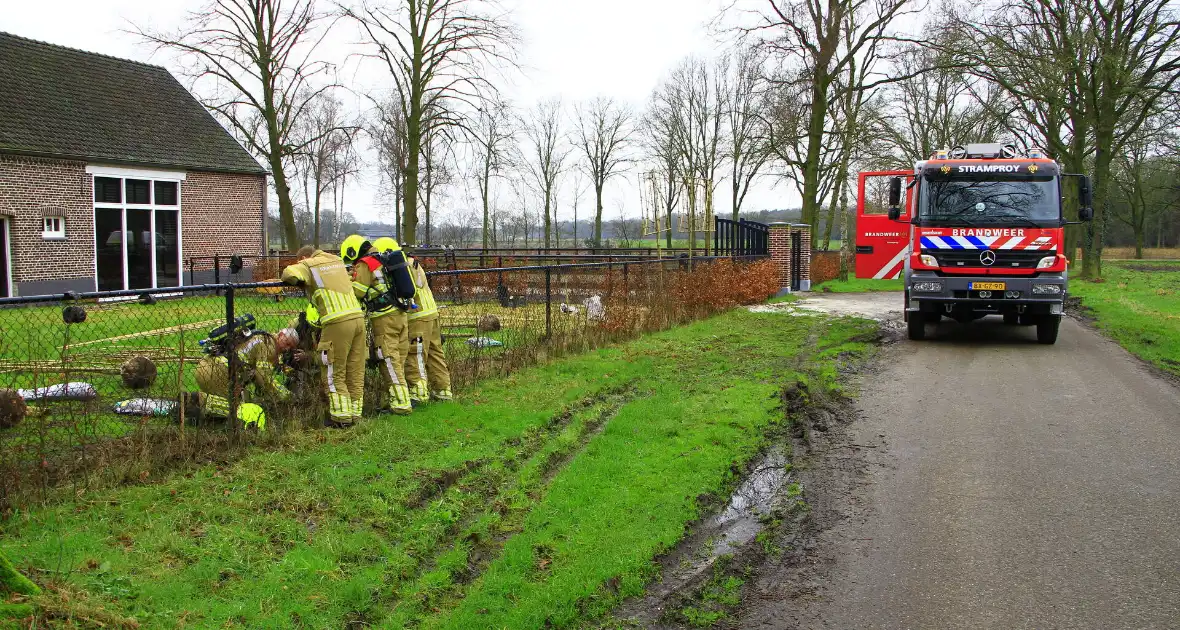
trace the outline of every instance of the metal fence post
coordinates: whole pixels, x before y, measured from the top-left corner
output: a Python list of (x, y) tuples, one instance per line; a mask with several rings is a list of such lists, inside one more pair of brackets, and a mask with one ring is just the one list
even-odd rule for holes
[(237, 354), (236, 350), (233, 346), (235, 317), (235, 291), (233, 285), (229, 283), (226, 287), (225, 298), (225, 309), (227, 332), (227, 341), (226, 348), (229, 377), (229, 398), (228, 421), (235, 432), (242, 429), (241, 423), (236, 422), (238, 405), (239, 400)]
[(214, 270), (214, 284), (220, 284), (220, 256), (215, 254), (213, 258)]
[(552, 300), (551, 277), (552, 268), (548, 266), (545, 269), (545, 281), (546, 303), (546, 338), (547, 340), (551, 338), (552, 331), (551, 324), (551, 304)]

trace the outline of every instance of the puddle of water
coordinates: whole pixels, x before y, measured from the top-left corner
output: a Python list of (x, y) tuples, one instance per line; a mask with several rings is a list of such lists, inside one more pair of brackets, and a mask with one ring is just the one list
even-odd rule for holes
[(717, 529), (718, 535), (711, 551), (714, 558), (731, 552), (753, 540), (763, 527), (761, 519), (772, 510), (775, 499), (789, 479), (787, 458), (781, 449), (774, 447), (757, 461), (750, 474), (734, 492), (724, 510), (712, 519), (708, 526)]

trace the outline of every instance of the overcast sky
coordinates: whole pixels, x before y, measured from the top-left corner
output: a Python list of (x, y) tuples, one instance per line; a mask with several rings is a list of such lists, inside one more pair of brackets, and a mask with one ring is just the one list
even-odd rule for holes
[[(527, 108), (539, 99), (560, 96), (568, 106), (601, 94), (621, 99), (639, 110), (658, 81), (688, 54), (713, 55), (723, 47), (708, 29), (718, 11), (720, 0), (598, 0), (592, 3), (569, 0), (516, 0), (510, 5), (525, 42), (520, 57), (523, 67), (505, 93), (518, 107)], [(169, 28), (179, 25), (186, 11), (201, 6), (204, 0), (42, 0), (22, 2), (7, 0), (0, 14), (0, 29), (14, 34), (101, 53), (160, 64), (175, 70), (170, 60), (123, 31), (131, 23)], [(361, 220), (391, 219), (388, 199), (380, 194), (372, 157), (368, 156), (369, 167), (361, 180), (347, 190), (347, 209)], [(772, 209), (799, 204), (791, 184), (774, 186), (768, 178), (746, 199), (746, 210)], [(638, 190), (620, 180), (608, 191), (603, 218), (616, 219), (620, 205), (628, 216), (640, 216)], [(381, 71), (349, 65), (343, 82), (360, 91), (389, 86)], [(338, 38), (324, 49), (322, 56), (342, 62), (351, 50), (348, 42), (357, 41), (346, 24)], [(443, 203), (452, 209), (471, 203), (462, 190), (455, 190)], [(719, 209), (729, 208), (728, 181), (719, 185), (715, 203)], [(583, 195), (579, 218), (586, 217), (594, 199), (591, 191)], [(564, 221), (571, 216), (569, 191), (565, 194), (558, 214)], [(502, 182), (501, 203), (507, 207), (511, 194)]]

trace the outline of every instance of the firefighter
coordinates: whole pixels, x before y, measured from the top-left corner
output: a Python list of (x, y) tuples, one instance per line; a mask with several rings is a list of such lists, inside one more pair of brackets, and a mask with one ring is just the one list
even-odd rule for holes
[[(202, 417), (228, 418), (230, 413), (230, 375), (229, 358), (231, 352), (235, 353), (235, 363), (238, 370), (238, 383), (243, 386), (243, 390), (252, 387), (257, 398), (267, 402), (284, 401), (290, 399), (290, 392), (279, 379), (276, 370), (281, 344), (267, 333), (246, 331), (235, 333), (232, 342), (226, 332), (221, 338), (211, 339), (210, 353), (201, 359), (195, 370), (195, 377), (199, 390), (196, 402)], [(237, 419), (248, 426), (252, 425), (261, 430), (265, 429), (265, 414), (262, 406), (253, 402), (241, 402), (237, 407)]]
[(322, 379), (317, 363), (313, 360), (320, 337), (319, 315), (314, 305), (308, 304), (306, 308), (290, 321), (288, 326), (275, 335), (280, 347), (280, 357), (294, 404), (301, 406), (310, 405), (321, 408), (326, 408), (328, 400), (320, 386)]
[(408, 312), (410, 349), (406, 364), (406, 371), (410, 387), (411, 401), (421, 404), (430, 400), (447, 401), (452, 399), (449, 369), (446, 363), (441, 335), (441, 323), (437, 306), (424, 269), (417, 260), (411, 257), (409, 261), (410, 270), (416, 289), (413, 308)]
[(384, 275), (382, 262), (371, 254), (379, 252), (370, 242), (360, 235), (350, 235), (342, 243), (341, 252), (344, 262), (352, 266), (353, 291), (365, 308), (372, 332), (372, 345), (380, 366), (379, 370), (388, 393), (386, 408), (393, 413), (407, 416), (412, 410), (404, 369), (404, 357), (409, 345), (407, 317), (406, 312), (391, 300), (385, 299), (391, 289)]
[(351, 427), (359, 420), (363, 410), (365, 355), (365, 331), (363, 310), (353, 293), (351, 279), (341, 257), (305, 245), (297, 254), (297, 262), (282, 271), (282, 280), (289, 284), (304, 286), (318, 314), (321, 327), (316, 359), (323, 370), (323, 382), (329, 398), (329, 420), (325, 421), (326, 426), (338, 428)]

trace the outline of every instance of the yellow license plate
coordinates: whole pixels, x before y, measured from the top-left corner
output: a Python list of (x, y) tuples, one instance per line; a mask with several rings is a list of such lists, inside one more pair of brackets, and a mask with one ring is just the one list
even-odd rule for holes
[(1006, 289), (1006, 283), (1002, 282), (973, 282), (969, 285), (971, 290), (978, 290), (1001, 291)]

